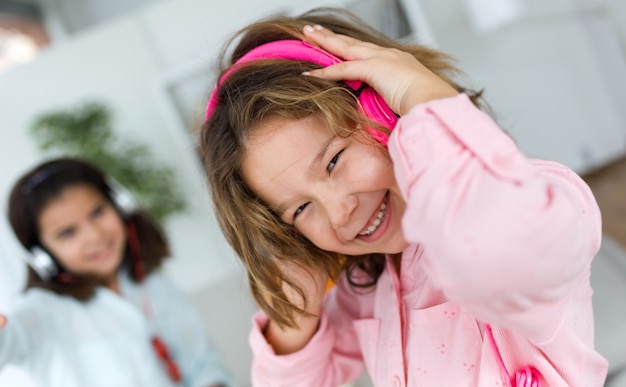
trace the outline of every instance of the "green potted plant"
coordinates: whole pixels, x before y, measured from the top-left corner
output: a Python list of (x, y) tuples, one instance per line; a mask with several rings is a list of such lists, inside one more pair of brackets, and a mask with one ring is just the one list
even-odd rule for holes
[(125, 138), (120, 138), (118, 134), (114, 133), (111, 126), (112, 113), (108, 107), (98, 102), (87, 102), (74, 109), (49, 112), (38, 117), (30, 127), (30, 133), (41, 150), (89, 160), (106, 172), (132, 193), (143, 208), (158, 220), (162, 221), (171, 215), (186, 210), (186, 203), (183, 196), (177, 187), (173, 170), (157, 162), (146, 146)]

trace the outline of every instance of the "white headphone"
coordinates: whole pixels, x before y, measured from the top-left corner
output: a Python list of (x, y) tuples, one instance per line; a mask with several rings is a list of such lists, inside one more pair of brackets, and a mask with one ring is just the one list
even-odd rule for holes
[[(29, 266), (37, 273), (42, 280), (49, 281), (59, 273), (59, 267), (50, 254), (39, 246), (31, 247), (29, 253), (25, 254), (24, 259)], [(123, 218), (127, 218), (137, 210), (137, 204), (131, 193), (124, 187), (112, 178), (107, 178), (106, 182), (108, 187), (112, 202), (118, 210)]]
[(25, 253), (24, 258), (27, 263), (44, 281), (48, 281), (52, 278), (58, 274), (59, 270), (58, 265), (53, 261), (52, 257), (39, 246), (35, 246), (30, 249), (30, 253)]

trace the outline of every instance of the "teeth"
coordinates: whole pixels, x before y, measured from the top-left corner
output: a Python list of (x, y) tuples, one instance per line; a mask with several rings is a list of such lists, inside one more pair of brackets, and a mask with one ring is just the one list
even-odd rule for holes
[(359, 235), (364, 236), (368, 236), (372, 234), (380, 225), (384, 219), (385, 212), (386, 208), (386, 199), (381, 205), (376, 219), (373, 222), (367, 229), (359, 234)]

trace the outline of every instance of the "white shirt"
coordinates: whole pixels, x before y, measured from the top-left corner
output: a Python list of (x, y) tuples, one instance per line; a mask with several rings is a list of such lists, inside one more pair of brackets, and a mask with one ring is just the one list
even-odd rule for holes
[[(144, 283), (145, 292), (124, 274), (119, 275), (119, 284), (123, 297), (105, 288), (98, 288), (93, 299), (85, 303), (41, 289), (29, 289), (8, 317), (8, 323), (0, 332), (0, 367), (9, 364), (17, 365), (29, 371), (41, 386), (54, 387), (167, 387), (178, 386), (167, 377), (164, 366), (156, 355), (150, 343), (151, 334), (155, 330), (167, 345), (183, 376), (182, 386), (205, 387), (212, 384), (233, 385), (232, 379), (224, 367), (219, 352), (208, 340), (203, 323), (190, 303), (179, 291), (158, 274), (150, 275)], [(148, 319), (142, 310), (144, 305), (149, 305), (155, 318)], [(149, 298), (148, 304), (142, 301), (142, 292)]]

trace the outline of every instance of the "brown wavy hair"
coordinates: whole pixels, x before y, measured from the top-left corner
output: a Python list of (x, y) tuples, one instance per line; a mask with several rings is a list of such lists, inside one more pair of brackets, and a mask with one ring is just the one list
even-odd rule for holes
[[(297, 280), (286, 275), (281, 268), (283, 263), (288, 261), (306, 268), (314, 267), (324, 270), (333, 278), (345, 271), (351, 285), (363, 288), (373, 286), (384, 269), (385, 255), (347, 256), (320, 249), (279, 218), (269, 206), (249, 189), (242, 176), (241, 167), (246, 151), (246, 145), (255, 129), (265, 120), (275, 117), (300, 119), (313, 115), (322, 118), (337, 135), (344, 137), (351, 136), (359, 125), (387, 131), (358, 112), (355, 94), (341, 82), (302, 76), (302, 72), (321, 67), (316, 64), (304, 61), (277, 59), (263, 59), (248, 62), (229, 75), (217, 89), (218, 104), (210, 118), (204, 123), (200, 136), (199, 150), (203, 160), (217, 220), (228, 241), (245, 265), (252, 293), (260, 307), (280, 326), (293, 327), (295, 314), (305, 314), (306, 298)], [(220, 77), (242, 56), (257, 46), (276, 40), (304, 40), (303, 26), (319, 24), (335, 32), (386, 47), (392, 47), (411, 53), (424, 65), (458, 90), (467, 93), (477, 105), (480, 94), (463, 88), (451, 80), (459, 73), (449, 56), (425, 46), (398, 43), (377, 31), (346, 10), (330, 8), (318, 8), (296, 17), (279, 16), (257, 22), (237, 32), (223, 49)], [(304, 301), (304, 307), (298, 307), (290, 302), (283, 291), (283, 284), (291, 285)]]
[[(8, 216), (9, 222), (18, 240), (27, 251), (36, 246), (42, 247), (39, 235), (38, 217), (51, 201), (59, 197), (65, 188), (77, 185), (87, 185), (92, 187), (103, 195), (116, 209), (127, 225), (132, 223), (135, 228), (140, 248), (139, 258), (143, 263), (145, 274), (152, 272), (171, 254), (167, 239), (159, 224), (146, 212), (137, 210), (130, 214), (123, 214), (121, 210), (115, 206), (111, 189), (104, 174), (97, 167), (86, 161), (75, 158), (56, 158), (42, 163), (24, 174), (15, 184), (10, 193), (8, 204)], [(72, 275), (73, 279), (70, 283), (53, 279), (45, 281), (28, 265), (28, 275), (25, 290), (32, 288), (42, 288), (60, 295), (66, 295), (85, 302), (93, 297), (96, 288), (102, 284), (99, 278)], [(130, 248), (127, 244), (122, 265), (128, 268), (131, 280), (139, 282), (142, 275), (135, 272), (135, 267), (132, 263)], [(52, 256), (62, 273), (64, 268)]]

